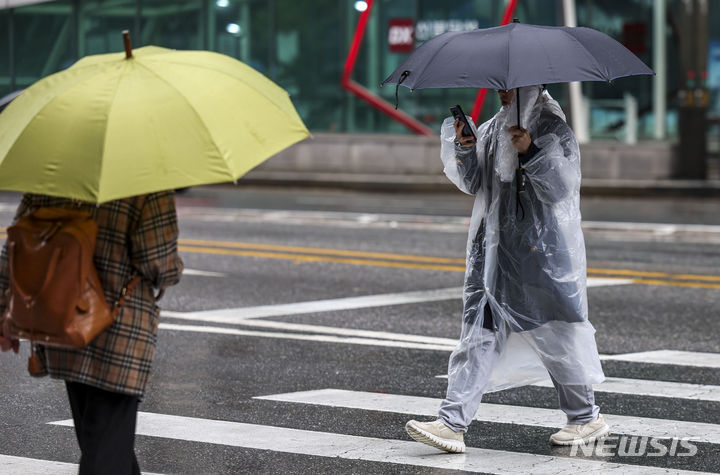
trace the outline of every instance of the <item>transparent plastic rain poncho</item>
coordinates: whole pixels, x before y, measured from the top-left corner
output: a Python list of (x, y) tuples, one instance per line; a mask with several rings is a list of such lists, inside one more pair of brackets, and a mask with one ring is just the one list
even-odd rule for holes
[[(470, 121), (478, 139), (476, 148), (456, 145), (452, 118), (446, 119), (442, 126), (442, 157), (445, 175), (461, 190), (476, 197), (472, 214), (467, 245), (463, 319), (461, 338), (450, 359), (449, 378), (465, 378), (478, 372), (465, 366), (473, 363), (469, 353), (487, 346), (489, 335), (497, 339), (496, 350), (500, 353), (483, 392), (490, 392), (548, 379), (548, 371), (558, 383), (587, 385), (602, 382), (604, 378), (594, 337), (595, 330), (588, 320), (586, 289), (586, 261), (579, 206), (580, 156), (576, 140), (557, 102), (538, 86), (520, 88), (521, 126), (527, 129), (539, 150), (524, 166), (526, 181), (524, 193), (517, 193), (518, 153), (511, 143), (508, 128), (518, 124), (515, 100), (478, 128)], [(483, 328), (487, 304), (491, 310), (494, 334)]]

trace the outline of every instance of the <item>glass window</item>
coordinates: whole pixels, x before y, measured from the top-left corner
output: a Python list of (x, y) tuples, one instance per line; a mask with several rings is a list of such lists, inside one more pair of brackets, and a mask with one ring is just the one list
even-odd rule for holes
[(14, 35), (12, 44), (14, 48), (13, 55), (14, 60), (13, 71), (15, 76), (14, 81), (16, 88), (25, 88), (41, 78), (70, 66), (76, 60), (73, 49), (74, 27), (72, 12), (72, 2), (68, 0), (35, 5), (14, 9), (12, 17)]
[[(251, 0), (213, 0), (214, 18), (214, 49), (219, 52), (237, 58), (265, 75), (271, 76), (275, 62), (274, 58), (271, 54), (271, 43), (273, 24), (274, 1)], [(284, 52), (281, 59), (294, 58), (297, 54), (297, 43), (288, 45), (283, 41)]]
[(204, 48), (204, 29), (202, 23), (204, 17), (203, 4), (202, 0), (169, 1), (165, 0), (141, 0), (140, 5), (141, 26), (140, 39), (140, 45), (155, 45), (173, 49), (188, 50), (198, 50)]
[(81, 56), (123, 51), (122, 30), (129, 30), (133, 47), (142, 45), (137, 26), (137, 2), (133, 0), (98, 0), (94, 1), (82, 1), (78, 17), (79, 21), (79, 52)]
[[(0, 10), (0, 32), (14, 31), (13, 41), (0, 40), (7, 47), (0, 48), (0, 93), (28, 86), (42, 77), (71, 65), (80, 56), (122, 51), (121, 30), (129, 29), (134, 47), (152, 44), (175, 49), (210, 49), (237, 58), (271, 78), (289, 92), (302, 118), (312, 131), (387, 133), (411, 133), (402, 125), (342, 88), (339, 80), (361, 12), (352, 0), (60, 0), (8, 10)], [(443, 31), (493, 27), (501, 21), (507, 2), (503, 0), (374, 0), (351, 79), (391, 104), (395, 104), (395, 86), (378, 86), (408, 55), (413, 48)], [(598, 29), (626, 45), (647, 64), (652, 66), (653, 1), (649, 0), (576, 0), (578, 24)], [(583, 82), (582, 93), (589, 101), (593, 137), (620, 137), (624, 123), (624, 94), (630, 93), (638, 103), (640, 138), (651, 137), (654, 120), (652, 106), (652, 76), (616, 79), (613, 83)], [(432, 89), (412, 91), (404, 87), (398, 88), (399, 108), (436, 131), (454, 103), (471, 112), (477, 97), (477, 89)], [(671, 135), (677, 132), (677, 93), (685, 81), (680, 65), (679, 34), (677, 22), (681, 0), (669, 0), (667, 37), (668, 125)], [(710, 93), (709, 120), (720, 128), (720, 2), (708, 2), (709, 45), (707, 86)], [(518, 2), (513, 17), (530, 24), (557, 25), (562, 23), (561, 1)], [(490, 118), (500, 106), (496, 94), (490, 91), (485, 101), (480, 121)], [(548, 85), (551, 94), (567, 109), (567, 86), (563, 84)], [(390, 38), (392, 25), (412, 26), (410, 39)], [(407, 30), (393, 30), (407, 36)]]
[(11, 44), (8, 40), (8, 32), (10, 32), (10, 14), (9, 10), (0, 10), (0, 32), (6, 36), (0, 40), (0, 45), (4, 45), (0, 49), (0, 97), (13, 91), (13, 80), (14, 78), (11, 71), (10, 58), (10, 50)]
[(348, 42), (343, 41), (345, 31), (343, 11), (348, 9), (350, 2), (333, 0), (316, 0), (312, 2), (299, 2), (295, 0), (277, 0), (273, 2), (274, 12), (273, 35), (270, 39), (272, 64), (269, 76), (289, 92), (300, 115), (312, 130), (343, 130), (343, 108), (346, 95), (339, 85)]

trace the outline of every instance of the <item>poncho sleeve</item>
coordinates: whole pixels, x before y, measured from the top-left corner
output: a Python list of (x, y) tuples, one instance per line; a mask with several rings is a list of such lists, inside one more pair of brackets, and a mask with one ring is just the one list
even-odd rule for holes
[(461, 191), (474, 196), (482, 187), (482, 179), (485, 160), (485, 151), (489, 142), (487, 131), (491, 121), (484, 123), (477, 129), (474, 123), (468, 116), (468, 121), (478, 139), (477, 144), (473, 146), (461, 146), (455, 142), (454, 117), (447, 117), (443, 123), (441, 129), (441, 156), (444, 166), (444, 173)]
[(562, 121), (558, 119), (551, 132), (541, 135), (533, 141), (539, 149), (531, 159), (524, 164), (525, 170), (539, 199), (547, 203), (554, 203), (568, 199), (579, 193), (581, 177), (580, 166), (580, 154), (578, 145), (572, 130)]

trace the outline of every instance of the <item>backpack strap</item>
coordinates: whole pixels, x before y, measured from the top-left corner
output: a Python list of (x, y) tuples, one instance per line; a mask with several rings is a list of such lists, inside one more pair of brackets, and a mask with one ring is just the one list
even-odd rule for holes
[(131, 295), (137, 285), (141, 280), (141, 276), (137, 276), (128, 282), (123, 288), (120, 295), (116, 301), (111, 312), (114, 321), (120, 309), (125, 303), (125, 297)]

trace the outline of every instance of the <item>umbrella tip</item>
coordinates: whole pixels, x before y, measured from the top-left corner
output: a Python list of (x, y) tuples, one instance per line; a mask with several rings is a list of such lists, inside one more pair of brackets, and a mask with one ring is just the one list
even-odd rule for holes
[(133, 57), (132, 52), (129, 30), (123, 30), (122, 32), (124, 44), (124, 46), (126, 54), (126, 59), (129, 59)]

